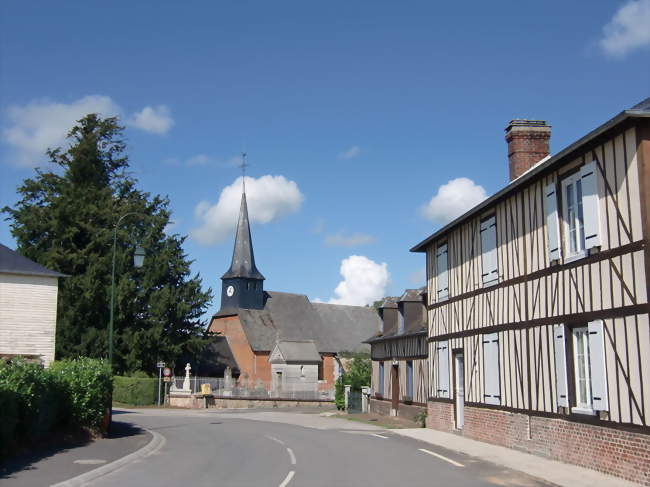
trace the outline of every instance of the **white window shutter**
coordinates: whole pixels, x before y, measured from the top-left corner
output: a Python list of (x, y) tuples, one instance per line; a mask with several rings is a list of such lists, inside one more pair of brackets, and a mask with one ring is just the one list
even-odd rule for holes
[(547, 233), (547, 240), (549, 259), (550, 262), (561, 259), (560, 237), (559, 230), (559, 221), (557, 207), (557, 201), (556, 184), (552, 183), (545, 187), (545, 206)]
[(482, 266), (482, 283), (485, 285), (490, 285), (498, 282), (498, 269), (496, 243), (497, 243), (496, 226), (496, 217), (493, 216), (481, 222), (480, 228), (481, 238)]
[(599, 206), (599, 200), (597, 182), (597, 161), (592, 161), (582, 167), (580, 172), (581, 176), (582, 198), (583, 218), (585, 241), (585, 249), (590, 249), (594, 247), (600, 246), (600, 229)]
[(555, 361), (556, 382), (557, 396), (557, 403), (558, 407), (569, 407), (567, 376), (566, 365), (566, 327), (562, 324), (554, 325), (554, 339)]
[(449, 389), (450, 382), (449, 371), (449, 346), (448, 341), (437, 342), (436, 348), (437, 352), (438, 376), (438, 383), (437, 396), (443, 398), (450, 398)]
[(590, 372), (591, 376), (592, 402), (593, 409), (599, 411), (608, 411), (608, 393), (605, 361), (604, 338), (604, 325), (602, 320), (597, 320), (588, 323), (589, 349)]
[(436, 253), (437, 283), (437, 297), (438, 301), (442, 300), (447, 298), (449, 293), (448, 286), (448, 245), (446, 243), (439, 246)]
[(498, 332), (482, 335), (484, 356), (484, 402), (488, 404), (493, 404), (497, 405), (501, 404), (500, 387), (499, 360), (499, 349)]

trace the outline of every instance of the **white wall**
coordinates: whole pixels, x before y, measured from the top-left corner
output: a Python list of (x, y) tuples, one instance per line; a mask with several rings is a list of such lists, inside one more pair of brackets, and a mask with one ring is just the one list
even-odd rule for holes
[(312, 391), (316, 390), (318, 379), (318, 365), (312, 364), (304, 364), (303, 375), (301, 377), (301, 365), (295, 364), (272, 364), (272, 375), (275, 379), (277, 371), (282, 371), (283, 381), (283, 389), (287, 391)]
[(0, 354), (19, 354), (40, 355), (47, 367), (54, 359), (57, 304), (58, 278), (0, 273)]

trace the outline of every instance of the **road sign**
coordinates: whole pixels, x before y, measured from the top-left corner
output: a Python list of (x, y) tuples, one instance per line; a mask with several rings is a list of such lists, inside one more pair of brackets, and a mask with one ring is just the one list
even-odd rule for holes
[(166, 364), (164, 363), (166, 362), (160, 361), (158, 362), (157, 363), (157, 368), (164, 368)]
[(164, 378), (163, 376), (163, 381), (166, 382), (171, 382), (171, 377), (167, 376), (165, 376)]
[(166, 377), (170, 377), (171, 375), (171, 369), (169, 367), (165, 367), (163, 370), (163, 376)]

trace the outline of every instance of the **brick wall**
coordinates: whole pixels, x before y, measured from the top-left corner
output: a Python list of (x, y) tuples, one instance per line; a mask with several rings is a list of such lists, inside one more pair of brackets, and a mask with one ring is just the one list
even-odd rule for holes
[(580, 423), (556, 418), (546, 418), (492, 409), (465, 407), (465, 424), (463, 430), (459, 431), (454, 428), (454, 404), (445, 402), (429, 402), (427, 426), (435, 429), (456, 433), (473, 439), (503, 446), (589, 468), (645, 485), (650, 486), (650, 435), (625, 431), (607, 427)]
[[(389, 416), (391, 411), (391, 400), (383, 400), (371, 398), (369, 402), (369, 412), (385, 416)], [(412, 421), (414, 421), (415, 417), (418, 413), (426, 411), (426, 407), (409, 404), (399, 403), (398, 408), (398, 417), (403, 417)]]

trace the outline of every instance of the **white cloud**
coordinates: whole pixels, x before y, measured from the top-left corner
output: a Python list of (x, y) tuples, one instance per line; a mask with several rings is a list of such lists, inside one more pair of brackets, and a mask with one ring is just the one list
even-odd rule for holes
[(476, 184), (469, 178), (462, 177), (453, 179), (439, 187), (437, 192), (428, 203), (421, 208), (422, 215), (435, 223), (445, 223), (451, 221), (482, 201), (487, 197), (485, 190), (482, 186)]
[(21, 166), (34, 167), (46, 160), (45, 151), (49, 148), (54, 148), (65, 145), (67, 133), (79, 119), (90, 113), (97, 113), (105, 117), (118, 115), (122, 110), (109, 96), (91, 95), (69, 103), (58, 103), (47, 100), (34, 101), (23, 106), (13, 106), (8, 109), (7, 114), (9, 125), (3, 132), (3, 138), (15, 151), (15, 163)]
[(139, 112), (135, 112), (130, 122), (133, 126), (149, 133), (161, 135), (166, 134), (173, 124), (173, 120), (171, 117), (169, 108), (164, 105), (160, 105), (156, 106), (146, 106)]
[(608, 24), (603, 27), (604, 36), (600, 41), (600, 45), (606, 55), (613, 57), (622, 57), (632, 50), (638, 48), (650, 46), (650, 0), (632, 0), (621, 7), (615, 14)]
[(359, 155), (361, 151), (360, 147), (355, 145), (342, 152), (338, 155), (339, 159), (351, 159)]
[(334, 293), (337, 297), (330, 299), (329, 303), (362, 306), (367, 305), (385, 296), (386, 287), (389, 281), (389, 274), (386, 263), (379, 264), (371, 260), (364, 256), (352, 255), (341, 262), (340, 272), (343, 279), (335, 288)]
[[(289, 181), (283, 176), (276, 176), (266, 175), (259, 178), (246, 177), (246, 191), (250, 223), (260, 223), (265, 224), (276, 220), (299, 209), (304, 199), (303, 195), (294, 181)], [(199, 202), (195, 208), (195, 217), (202, 222), (199, 227), (192, 230), (189, 235), (203, 245), (213, 245), (233, 236), (237, 221), (241, 199), (242, 177), (240, 176), (230, 185), (224, 188), (215, 204), (204, 201)]]
[(376, 238), (371, 235), (362, 233), (355, 233), (347, 235), (341, 232), (333, 235), (327, 235), (325, 238), (325, 244), (329, 246), (344, 246), (348, 247), (364, 245), (375, 242)]

